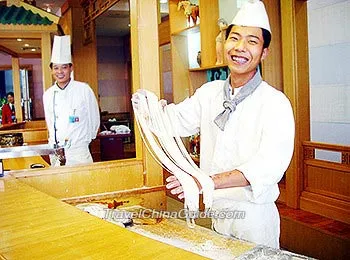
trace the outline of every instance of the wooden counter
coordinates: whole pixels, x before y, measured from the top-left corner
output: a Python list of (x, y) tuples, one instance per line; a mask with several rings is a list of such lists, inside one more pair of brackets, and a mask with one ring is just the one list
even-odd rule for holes
[[(6, 174), (0, 181), (0, 259), (174, 259), (203, 259), (207, 254), (200, 256), (198, 251), (191, 250), (195, 247), (207, 247), (207, 241), (212, 242), (206, 250), (217, 251), (222, 259), (223, 249), (231, 255), (236, 256), (248, 254), (255, 250), (260, 254), (266, 248), (259, 248), (253, 244), (220, 236), (211, 230), (198, 227), (194, 229), (189, 229), (184, 222), (165, 218), (152, 226), (137, 226), (130, 230), (108, 222), (76, 208), (75, 204), (95, 201), (121, 199), (131, 206), (136, 205), (147, 209), (166, 210), (165, 189), (164, 185), (154, 186), (148, 186), (144, 185), (142, 161), (134, 160), (121, 160), (114, 162), (104, 162), (76, 167), (60, 167), (41, 170), (30, 170), (14, 171)], [(183, 237), (191, 248), (181, 246), (177, 242), (183, 243)], [(273, 254), (284, 256), (281, 252), (275, 250)], [(185, 248), (199, 254), (180, 249)]]
[(40, 156), (34, 156), (30, 157), (26, 157), (9, 159), (4, 159), (3, 161), (4, 169), (7, 170), (12, 170), (10, 171), (16, 170), (31, 169), (31, 165), (34, 164), (41, 164), (46, 168), (48, 168), (50, 165)]
[(0, 180), (0, 203), (1, 207), (0, 218), (0, 258), (9, 259), (80, 259), (84, 258), (91, 259), (173, 259), (202, 259), (198, 255), (170, 246), (142, 236), (97, 218), (59, 200), (37, 190), (9, 176)]
[(23, 142), (29, 145), (42, 144), (47, 143), (48, 141), (48, 131), (46, 127), (45, 121), (40, 120), (42, 121), (38, 121), (20, 122), (20, 123), (4, 125), (0, 126), (0, 133), (2, 134), (13, 133), (22, 133), (23, 135)]

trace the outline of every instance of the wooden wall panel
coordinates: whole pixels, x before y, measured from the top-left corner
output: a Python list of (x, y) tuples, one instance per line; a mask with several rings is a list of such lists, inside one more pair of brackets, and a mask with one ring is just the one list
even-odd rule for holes
[(282, 58), (282, 47), (281, 26), (281, 22), (280, 1), (270, 0), (264, 2), (269, 16), (269, 20), (272, 33), (272, 38), (271, 43), (269, 49), (269, 53), (267, 57), (262, 64), (262, 71), (264, 80), (270, 84), (275, 88), (283, 91), (283, 81)]
[(317, 214), (323, 216), (327, 217), (327, 218), (336, 220), (350, 224), (350, 202), (338, 199), (332, 198), (332, 197), (306, 191), (303, 191), (300, 198), (300, 209)]
[(159, 32), (159, 44), (160, 46), (163, 45), (170, 43), (170, 24), (169, 19), (166, 20), (160, 23), (158, 28)]
[(350, 201), (350, 176), (349, 171), (345, 171), (337, 170), (336, 167), (328, 167), (330, 168), (307, 165), (305, 168), (305, 190), (310, 191), (329, 196), (345, 200)]
[(303, 168), (303, 179), (304, 185), (300, 200), (300, 208), (326, 217), (344, 222), (350, 223), (350, 166), (345, 162), (331, 162), (319, 159), (315, 159), (315, 150), (322, 150), (336, 152), (343, 154), (347, 154), (350, 150), (349, 146), (311, 142), (306, 140), (303, 144), (304, 163)]

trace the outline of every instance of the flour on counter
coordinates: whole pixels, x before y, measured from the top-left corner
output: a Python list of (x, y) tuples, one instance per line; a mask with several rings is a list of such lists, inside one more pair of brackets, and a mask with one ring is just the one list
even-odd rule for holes
[(141, 228), (137, 226), (133, 226), (128, 229), (134, 232), (152, 239), (174, 246), (197, 254), (208, 258), (215, 259), (234, 259), (235, 257), (230, 251), (222, 247), (216, 246), (211, 240), (207, 240), (203, 243), (198, 244), (193, 242), (187, 241), (185, 239), (173, 238), (166, 237), (152, 233), (153, 232), (146, 231)]

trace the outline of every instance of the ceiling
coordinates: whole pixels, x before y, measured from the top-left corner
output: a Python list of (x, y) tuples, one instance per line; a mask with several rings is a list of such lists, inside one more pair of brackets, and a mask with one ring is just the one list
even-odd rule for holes
[(41, 47), (41, 40), (39, 39), (20, 39), (23, 41), (18, 41), (18, 39), (8, 38), (0, 38), (0, 50), (4, 51), (9, 50), (9, 52), (17, 53), (20, 56), (25, 57), (23, 56), (29, 57), (33, 57), (38, 56), (41, 52), (40, 45)]
[[(121, 0), (96, 19), (96, 35), (101, 36), (124, 36), (129, 34), (130, 30), (129, 23), (130, 25), (129, 12), (129, 0)], [(8, 51), (16, 53), (20, 56), (25, 57), (40, 57), (41, 50), (40, 48), (41, 44), (40, 39), (22, 39), (22, 41), (17, 41), (17, 39), (3, 38), (0, 37), (0, 52)], [(45, 10), (49, 7), (52, 13), (61, 16), (61, 12), (60, 8), (67, 0), (36, 0), (36, 6)], [(167, 15), (168, 11), (168, 3), (162, 4), (164, 3), (160, 4), (161, 14), (163, 16)]]

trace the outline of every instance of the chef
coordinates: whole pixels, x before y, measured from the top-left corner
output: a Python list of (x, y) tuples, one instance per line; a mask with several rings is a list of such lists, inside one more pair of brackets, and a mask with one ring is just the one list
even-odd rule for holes
[[(216, 214), (217, 218), (212, 218), (212, 228), (219, 233), (275, 248), (279, 248), (280, 218), (275, 202), (279, 195), (278, 183), (289, 165), (293, 153), (295, 128), (292, 107), (287, 97), (280, 91), (271, 86), (260, 77), (259, 64), (267, 57), (271, 38), (271, 31), (267, 14), (263, 2), (256, 0), (249, 0), (239, 11), (228, 28), (224, 48), (224, 53), (231, 75), (225, 80), (219, 80), (206, 83), (197, 90), (194, 95), (175, 106), (176, 114), (174, 121), (179, 134), (183, 136), (192, 135), (200, 131), (201, 136), (200, 151), (201, 149), (200, 166), (202, 170), (211, 176), (215, 186), (213, 206), (212, 211), (224, 214)], [(167, 178), (167, 188), (183, 199), (183, 188), (174, 175)]]
[(46, 90), (43, 96), (45, 118), (49, 133), (49, 143), (56, 148), (64, 148), (58, 151), (64, 151), (65, 154), (59, 153), (50, 157), (52, 167), (62, 165), (64, 160), (66, 165), (73, 165), (93, 162), (89, 149), (89, 144), (96, 136), (100, 122), (99, 110), (97, 101), (93, 91), (87, 83), (76, 81), (71, 77), (73, 70), (70, 45), (70, 35), (65, 36), (55, 36), (53, 46), (50, 66), (55, 83), (50, 88)]

